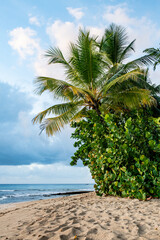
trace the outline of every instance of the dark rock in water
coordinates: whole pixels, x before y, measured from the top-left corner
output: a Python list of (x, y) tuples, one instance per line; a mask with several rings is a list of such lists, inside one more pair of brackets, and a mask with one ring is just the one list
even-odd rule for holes
[(45, 197), (47, 197), (59, 195), (73, 195), (87, 193), (92, 192), (94, 191), (75, 191), (71, 192), (65, 192), (61, 193), (63, 192), (58, 193), (46, 194), (42, 195)]

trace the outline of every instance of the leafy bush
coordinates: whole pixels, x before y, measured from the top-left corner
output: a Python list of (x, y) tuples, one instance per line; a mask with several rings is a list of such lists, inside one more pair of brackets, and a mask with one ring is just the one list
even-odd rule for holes
[(95, 181), (95, 189), (98, 195), (104, 194), (117, 196), (136, 198), (144, 200), (148, 197), (160, 197), (160, 125), (148, 113), (143, 111), (135, 113), (119, 114), (120, 115), (111, 114), (107, 114), (103, 120), (101, 117), (95, 115), (92, 110), (90, 113), (90, 118), (83, 120), (78, 123), (72, 123), (72, 127), (76, 128), (74, 133), (72, 134), (72, 138), (76, 139), (74, 146), (78, 148), (72, 159), (71, 165), (75, 165), (78, 159), (82, 160), (84, 165), (89, 167), (92, 177)]

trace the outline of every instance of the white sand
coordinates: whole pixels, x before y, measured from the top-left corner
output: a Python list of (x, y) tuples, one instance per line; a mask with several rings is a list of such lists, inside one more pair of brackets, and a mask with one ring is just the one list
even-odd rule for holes
[(21, 240), (70, 240), (76, 239), (85, 240), (141, 240), (149, 239), (160, 240), (160, 199), (154, 199), (150, 201), (143, 201), (120, 198), (112, 197), (99, 197), (94, 194), (96, 193), (88, 193), (79, 195), (54, 199), (36, 201), (24, 203), (0, 205), (0, 239)]

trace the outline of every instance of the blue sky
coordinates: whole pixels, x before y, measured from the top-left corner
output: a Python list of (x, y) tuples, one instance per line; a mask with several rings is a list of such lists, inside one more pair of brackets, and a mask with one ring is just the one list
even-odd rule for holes
[[(35, 87), (33, 83), (36, 76), (50, 76), (61, 79), (65, 79), (64, 73), (60, 66), (48, 66), (47, 61), (44, 57), (45, 51), (51, 46), (56, 46), (60, 47), (66, 57), (68, 53), (67, 48), (69, 41), (75, 41), (80, 27), (90, 29), (92, 34), (102, 36), (106, 27), (112, 22), (126, 27), (131, 41), (136, 38), (136, 51), (133, 58), (140, 56), (145, 48), (152, 47), (159, 47), (160, 39), (160, 20), (159, 16), (160, 8), (159, 0), (154, 0), (154, 4), (150, 1), (137, 1), (133, 0), (123, 1), (112, 0), (108, 1), (100, 0), (81, 0), (77, 1), (71, 0), (61, 0), (57, 1), (49, 0), (7, 0), (1, 2), (0, 11), (1, 18), (0, 25), (0, 50), (1, 54), (0, 73), (0, 99), (1, 103), (0, 118), (0, 183), (88, 183), (93, 182), (90, 175), (88, 168), (83, 167), (81, 163), (76, 167), (69, 166), (70, 158), (74, 151), (73, 142), (70, 138), (71, 130), (69, 126), (59, 134), (49, 138), (43, 133), (39, 136), (39, 126), (33, 126), (31, 120), (38, 112), (56, 102), (51, 95), (47, 94), (40, 96), (35, 95), (34, 91)], [(159, 66), (156, 72), (151, 71), (150, 76), (154, 83), (160, 84)]]

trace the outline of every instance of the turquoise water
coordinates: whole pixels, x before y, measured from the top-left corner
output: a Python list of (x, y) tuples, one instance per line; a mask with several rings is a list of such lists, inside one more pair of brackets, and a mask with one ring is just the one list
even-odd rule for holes
[(0, 204), (13, 203), (18, 202), (22, 202), (36, 200), (54, 198), (58, 197), (62, 197), (62, 195), (51, 195), (53, 194), (60, 193), (64, 193), (64, 197), (66, 192), (79, 191), (90, 191), (94, 190), (93, 185), (94, 184), (0, 184)]

